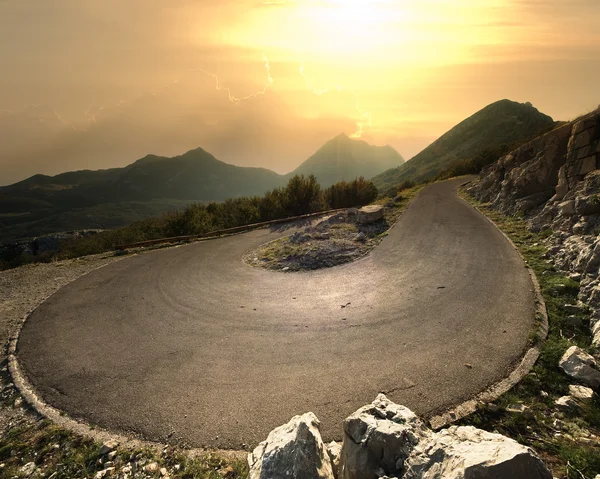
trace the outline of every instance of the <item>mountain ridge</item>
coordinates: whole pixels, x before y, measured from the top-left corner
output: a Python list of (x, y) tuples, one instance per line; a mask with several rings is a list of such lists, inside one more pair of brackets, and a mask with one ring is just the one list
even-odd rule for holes
[(540, 112), (530, 103), (520, 103), (504, 99), (488, 105), (454, 126), (423, 150), (398, 168), (390, 169), (372, 178), (379, 189), (389, 188), (404, 181), (425, 181), (433, 178), (442, 171), (456, 163), (473, 157), (484, 150), (517, 146), (538, 136), (551, 129), (556, 123), (551, 117)]

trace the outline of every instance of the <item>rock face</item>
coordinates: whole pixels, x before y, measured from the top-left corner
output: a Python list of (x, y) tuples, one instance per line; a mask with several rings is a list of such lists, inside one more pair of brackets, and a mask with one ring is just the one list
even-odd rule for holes
[(570, 377), (595, 390), (600, 392), (600, 372), (597, 367), (597, 363), (593, 357), (575, 346), (572, 346), (565, 352), (560, 361), (559, 365)]
[(552, 475), (532, 450), (504, 436), (483, 431), (471, 426), (460, 427), (454, 426), (430, 436), (429, 440), (422, 441), (415, 449), (406, 463), (406, 472), (402, 479), (490, 479), (509, 478), (513, 479), (538, 478), (551, 479)]
[(279, 478), (298, 479), (334, 479), (332, 467), (328, 451), (321, 438), (319, 430), (319, 421), (313, 413), (307, 413), (301, 416), (296, 416), (288, 423), (273, 430), (268, 436), (266, 441), (261, 442), (248, 457), (248, 461), (250, 469), (249, 479), (275, 479)]
[[(451, 427), (436, 433), (427, 428), (411, 410), (394, 403), (381, 393), (372, 404), (362, 407), (344, 421), (344, 438), (342, 446), (334, 442), (325, 447), (320, 438), (317, 418), (311, 413), (294, 417), (289, 423), (272, 431), (265, 442), (261, 443), (247, 458), (251, 468), (249, 478), (277, 479), (314, 478), (329, 477), (339, 479), (439, 479), (552, 479), (551, 474), (534, 452), (511, 439), (470, 427)], [(334, 464), (334, 471), (332, 475), (330, 461)]]
[(358, 209), (357, 222), (361, 224), (369, 224), (379, 220), (383, 218), (384, 211), (384, 207), (380, 205), (370, 205)]
[(428, 438), (431, 433), (410, 409), (393, 403), (380, 393), (373, 403), (358, 410), (344, 421), (344, 437), (340, 461), (340, 468), (339, 479), (375, 479), (383, 475), (398, 476), (404, 472), (404, 462), (409, 456), (415, 446), (422, 440)]
[(480, 201), (487, 202), (505, 214), (522, 215), (527, 219), (531, 230), (536, 231), (548, 230), (553, 233), (548, 242), (551, 259), (558, 268), (581, 280), (580, 301), (591, 306), (593, 311), (590, 327), (594, 346), (600, 346), (600, 238), (600, 135), (600, 107), (599, 109), (562, 126), (520, 147), (481, 171), (479, 180), (474, 182), (468, 189), (469, 193)]

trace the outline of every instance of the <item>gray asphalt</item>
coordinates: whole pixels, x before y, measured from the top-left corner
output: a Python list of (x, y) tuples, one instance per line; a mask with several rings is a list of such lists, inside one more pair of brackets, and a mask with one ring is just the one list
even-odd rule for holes
[(61, 289), (34, 312), (23, 327), (17, 353), (31, 382), (46, 401), (76, 418), (119, 431), (140, 434), (151, 440), (183, 442), (187, 445), (232, 448), (257, 444), (275, 427), (304, 412), (313, 411), (321, 420), (324, 440), (341, 439), (343, 418), (381, 393), (421, 414), (432, 414), (468, 398), (505, 376), (522, 356), (534, 319), (532, 283), (521, 258), (497, 229), (455, 194), (459, 179), (426, 187), (414, 200), (385, 240), (367, 257), (348, 265), (306, 273), (283, 273), (251, 268), (240, 261), (244, 252), (288, 232), (263, 230), (139, 255), (99, 269)]

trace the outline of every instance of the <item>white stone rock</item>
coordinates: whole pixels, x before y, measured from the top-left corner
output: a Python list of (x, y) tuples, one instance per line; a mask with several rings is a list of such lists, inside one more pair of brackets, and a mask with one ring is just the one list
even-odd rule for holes
[(569, 385), (569, 395), (576, 399), (583, 400), (588, 400), (593, 398), (594, 392), (591, 388), (579, 385)]
[(250, 468), (249, 479), (270, 479), (283, 478), (292, 479), (296, 478), (309, 479), (334, 479), (332, 467), (328, 452), (321, 438), (319, 430), (319, 421), (313, 413), (307, 413), (301, 416), (295, 416), (290, 422), (271, 431), (266, 440), (260, 443), (248, 457), (248, 463)]
[(119, 442), (118, 442), (114, 440), (109, 440), (102, 445), (99, 450), (99, 455), (105, 455), (114, 450), (119, 446)]
[(385, 395), (379, 394), (373, 403), (358, 410), (344, 421), (344, 437), (341, 454), (338, 479), (375, 479), (384, 475), (400, 477), (404, 469), (404, 462), (418, 443), (432, 434), (410, 409), (389, 401)]
[(552, 479), (551, 473), (533, 451), (509, 438), (477, 429), (471, 426), (460, 427), (454, 426), (433, 435), (428, 439), (420, 442), (406, 462), (406, 472), (402, 479), (498, 479), (502, 478), (519, 479)]
[(31, 462), (27, 463), (18, 470), (26, 477), (28, 477), (31, 475), (37, 470), (37, 466), (34, 462)]
[(598, 371), (595, 359), (590, 355), (586, 353), (576, 346), (572, 346), (565, 352), (560, 361), (559, 365), (567, 375), (597, 391), (600, 390), (600, 371)]
[(381, 205), (369, 205), (361, 208), (358, 212), (357, 218), (357, 222), (363, 224), (367, 224), (372, 223), (379, 220), (383, 218), (384, 211), (384, 207)]
[(573, 410), (578, 408), (579, 406), (575, 400), (574, 399), (574, 398), (569, 395), (565, 396), (563, 396), (555, 400), (554, 403), (558, 408), (566, 410)]

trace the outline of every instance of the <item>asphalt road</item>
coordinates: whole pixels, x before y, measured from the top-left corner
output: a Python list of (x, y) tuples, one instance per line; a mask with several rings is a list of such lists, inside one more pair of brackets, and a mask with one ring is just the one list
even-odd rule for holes
[(135, 256), (94, 271), (60, 290), (33, 313), (22, 330), (17, 353), (31, 382), (46, 401), (73, 416), (103, 427), (142, 434), (149, 439), (183, 441), (189, 445), (239, 449), (242, 444), (253, 446), (265, 438), (270, 430), (296, 415), (312, 410), (321, 420), (324, 440), (341, 439), (343, 418), (381, 393), (421, 414), (431, 413), (466, 399), (506, 375), (523, 354), (534, 319), (532, 283), (523, 262), (505, 238), (485, 218), (454, 194), (460, 179), (429, 186), (416, 197), (386, 239), (366, 258), (343, 266), (306, 273), (277, 273), (247, 266), (240, 260), (245, 251), (287, 233), (263, 230)]

